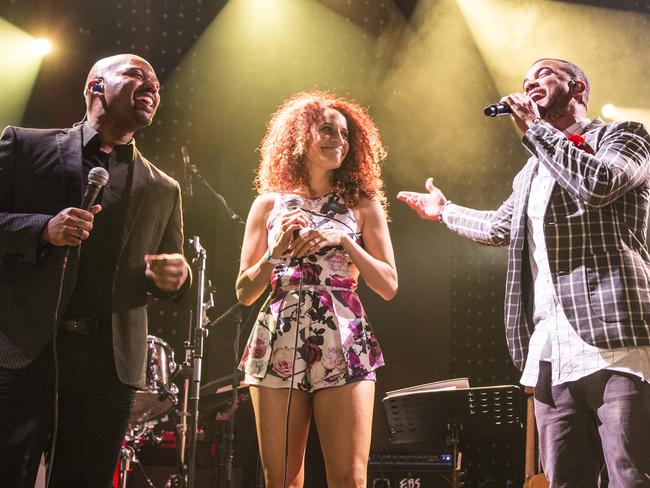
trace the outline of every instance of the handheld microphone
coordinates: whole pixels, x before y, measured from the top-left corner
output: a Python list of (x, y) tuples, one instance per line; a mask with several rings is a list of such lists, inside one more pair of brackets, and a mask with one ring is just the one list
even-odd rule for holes
[(287, 211), (293, 211), (301, 207), (304, 203), (303, 199), (298, 195), (293, 194), (283, 195), (282, 205), (286, 208)]
[(192, 180), (192, 176), (193, 172), (190, 158), (189, 153), (186, 146), (182, 146), (181, 151), (183, 163), (183, 174), (184, 188), (186, 196), (191, 197), (193, 196)]
[(101, 167), (93, 167), (88, 174), (88, 182), (81, 203), (80, 208), (87, 211), (95, 202), (101, 188), (105, 186), (108, 181), (109, 177), (107, 170)]
[(505, 103), (495, 103), (489, 105), (485, 107), (483, 112), (485, 116), (494, 117), (503, 116), (508, 115), (512, 113), (511, 107)]
[[(87, 211), (94, 203), (101, 189), (105, 186), (108, 181), (109, 177), (107, 170), (101, 167), (93, 167), (88, 174), (88, 182), (79, 208)], [(77, 237), (81, 239), (83, 232), (83, 228), (78, 228)]]
[[(282, 197), (282, 206), (288, 211), (293, 211), (299, 208), (301, 208), (305, 201), (300, 196), (293, 194), (289, 194)], [(311, 230), (307, 227), (297, 230), (293, 230), (293, 237), (295, 240)]]

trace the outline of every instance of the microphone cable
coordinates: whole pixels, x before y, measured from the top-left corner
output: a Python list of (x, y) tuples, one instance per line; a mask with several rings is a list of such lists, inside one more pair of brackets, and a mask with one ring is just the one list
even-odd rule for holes
[(59, 413), (58, 403), (59, 391), (59, 375), (60, 371), (57, 351), (58, 331), (63, 293), (67, 267), (69, 257), (71, 248), (67, 247), (62, 261), (61, 272), (55, 309), (54, 318), (54, 329), (52, 341), (52, 348), (54, 372), (54, 396), (53, 409), (52, 430), (50, 446), (47, 458), (47, 464), (45, 480), (45, 487), (48, 488), (50, 485), (57, 439), (58, 435)]
[[(348, 229), (355, 235), (359, 234), (359, 232), (346, 223), (342, 221), (331, 215), (327, 214), (320, 213), (315, 211), (303, 208), (302, 210), (307, 213), (319, 217), (321, 217), (330, 221), (336, 222), (340, 224)], [(322, 221), (318, 224), (315, 224), (315, 228), (314, 226), (313, 229), (319, 229), (324, 221)], [(312, 219), (309, 220), (314, 223)], [(357, 224), (359, 223), (354, 219)]]
[(285, 435), (284, 452), (284, 463), (283, 488), (287, 488), (288, 466), (289, 432), (289, 423), (291, 408), (291, 403), (295, 377), (295, 371), (297, 356), (297, 349), (300, 325), (301, 325), (301, 310), (304, 302), (302, 290), (303, 286), (303, 270), (304, 258), (300, 257), (299, 260), (299, 266), (300, 274), (298, 290), (298, 298), (296, 314), (296, 328), (294, 338), (294, 347), (292, 360), (291, 381), (287, 399), (287, 404), (285, 420), (285, 427), (284, 431)]
[[(303, 270), (304, 262), (304, 256), (299, 259), (299, 267), (300, 273), (298, 289), (298, 298), (296, 314), (296, 328), (294, 338), (294, 346), (292, 358), (291, 381), (289, 391), (287, 397), (287, 407), (286, 409), (284, 435), (285, 433), (284, 453), (283, 488), (287, 488), (288, 474), (289, 427), (292, 396), (295, 379), (295, 374), (297, 355), (297, 351), (299, 332), (301, 324), (301, 318), (302, 308), (304, 304), (303, 289), (303, 282), (304, 274)], [(335, 221), (348, 228), (356, 235), (357, 233), (351, 226), (329, 215), (302, 208), (300, 209), (309, 214), (325, 218), (331, 221)], [(313, 224), (314, 222), (310, 219)]]

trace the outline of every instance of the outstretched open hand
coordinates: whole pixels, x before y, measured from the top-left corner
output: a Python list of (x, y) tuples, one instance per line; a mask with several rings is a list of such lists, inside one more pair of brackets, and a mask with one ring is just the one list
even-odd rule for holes
[(425, 183), (425, 187), (428, 193), (420, 193), (409, 191), (400, 191), (397, 196), (398, 200), (405, 202), (409, 207), (417, 213), (420, 218), (434, 221), (438, 221), (442, 208), (446, 201), (444, 194), (433, 184), (433, 178), (429, 177)]

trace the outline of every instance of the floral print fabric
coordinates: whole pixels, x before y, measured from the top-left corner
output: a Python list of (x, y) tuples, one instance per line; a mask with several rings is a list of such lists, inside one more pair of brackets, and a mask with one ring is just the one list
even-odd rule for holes
[[(296, 329), (299, 318), (295, 387), (308, 391), (324, 386), (334, 386), (366, 377), (371, 378), (371, 373), (384, 364), (381, 349), (367, 320), (356, 290), (359, 271), (341, 247), (326, 247), (300, 261), (287, 254), (283, 263), (276, 266), (271, 277), (272, 291), (259, 313), (239, 366), (246, 374), (249, 382), (259, 384), (267, 375), (274, 377), (274, 385), (279, 380), (290, 384)], [(358, 242), (361, 238), (356, 221), (351, 211), (342, 201), (338, 194), (333, 192), (321, 197), (306, 199), (301, 206), (309, 215), (311, 228), (341, 229)], [(278, 230), (275, 225), (292, 195), (278, 194), (268, 221), (268, 240), (272, 243)], [(302, 277), (302, 292), (299, 296), (301, 273)]]

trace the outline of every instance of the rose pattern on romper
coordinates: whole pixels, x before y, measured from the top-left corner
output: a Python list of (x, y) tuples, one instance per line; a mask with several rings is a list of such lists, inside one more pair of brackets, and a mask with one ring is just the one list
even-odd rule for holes
[(334, 313), (332, 312), (334, 312), (331, 294), (325, 290), (323, 290), (319, 295), (319, 299), (320, 305), (326, 307), (326, 312)]
[(363, 327), (362, 322), (359, 318), (353, 319), (355, 320), (350, 321), (348, 325), (348, 329), (352, 332), (352, 336), (356, 339), (362, 337), (363, 331)]
[(333, 293), (336, 298), (343, 303), (346, 307), (350, 309), (354, 316), (358, 317), (362, 317), (364, 314), (363, 308), (356, 292), (351, 291), (335, 290)]
[[(325, 259), (329, 268), (333, 271), (337, 273), (345, 273), (350, 265), (350, 261), (348, 255), (340, 248), (335, 248), (332, 252), (326, 255), (324, 259)], [(353, 280), (350, 278), (351, 281), (355, 281)]]
[[(358, 377), (367, 375), (384, 364), (382, 352), (356, 293), (359, 271), (341, 247), (327, 247), (304, 259), (288, 259), (275, 267), (272, 277), (272, 292), (260, 311), (239, 367), (249, 375), (260, 379), (267, 374), (290, 382), (293, 357), (296, 325), (300, 316), (295, 382), (298, 388), (309, 391), (314, 382), (337, 384), (341, 377)], [(305, 200), (303, 208), (310, 212), (311, 225), (315, 228), (342, 230), (357, 242), (361, 242), (361, 235), (357, 231), (358, 225), (352, 213), (334, 192), (326, 196)], [(270, 244), (278, 233), (272, 222), (280, 222), (272, 216), (268, 234)], [(302, 274), (303, 281), (302, 306), (298, 312), (298, 286)], [(279, 213), (282, 209), (279, 205), (273, 210)]]
[(299, 264), (297, 268), (294, 271), (290, 280), (290, 284), (295, 285), (299, 285), (302, 274), (302, 282), (303, 286), (321, 284), (319, 279), (322, 269), (320, 265), (312, 263), (302, 263), (302, 265)]
[(353, 290), (356, 288), (356, 282), (354, 279), (336, 274), (326, 279), (326, 285), (337, 288), (343, 288)]
[(272, 300), (270, 306), (271, 313), (278, 315), (282, 306), (283, 306), (284, 300), (287, 294), (287, 292), (283, 290), (278, 290), (274, 295)]
[(274, 350), (269, 364), (275, 374), (280, 377), (285, 379), (290, 377), (292, 372), (293, 353), (293, 349), (286, 347), (281, 347)]
[(352, 369), (354, 371), (362, 368), (362, 364), (359, 356), (356, 352), (352, 351), (351, 350), (348, 354), (348, 367)]
[(312, 364), (309, 370), (310, 375), (310, 379), (312, 383), (320, 382), (326, 379), (328, 373), (321, 359), (321, 361), (316, 362)]
[(336, 371), (341, 370), (345, 367), (345, 363), (343, 355), (343, 352), (341, 348), (334, 347), (330, 346), (332, 347), (328, 347), (326, 352), (323, 356), (321, 360), (323, 364), (324, 368), (332, 371)]
[(322, 335), (314, 335), (303, 339), (303, 345), (298, 348), (298, 352), (307, 365), (307, 369), (311, 367), (313, 363), (321, 360), (322, 354), (321, 347), (324, 341)]
[(272, 290), (279, 290), (281, 286), (284, 275), (282, 266), (276, 266), (273, 271), (271, 277), (271, 286)]
[(374, 366), (383, 360), (383, 356), (381, 350), (374, 334), (374, 333), (369, 334), (368, 349), (369, 360), (370, 366)]
[(261, 359), (266, 355), (266, 351), (268, 347), (266, 343), (259, 338), (256, 338), (254, 344), (252, 348), (252, 355), (253, 359)]

